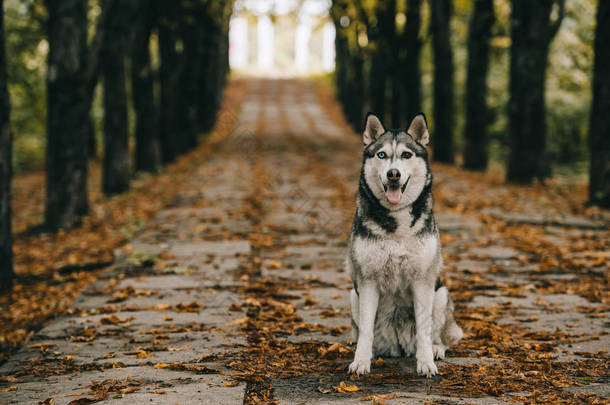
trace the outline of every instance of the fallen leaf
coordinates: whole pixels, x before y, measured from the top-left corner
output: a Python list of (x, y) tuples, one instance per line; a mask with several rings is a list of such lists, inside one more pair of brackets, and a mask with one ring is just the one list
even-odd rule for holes
[(337, 392), (342, 393), (350, 393), (354, 392), (361, 391), (361, 388), (357, 386), (353, 385), (347, 385), (344, 381), (340, 382), (339, 386), (335, 386), (333, 387)]

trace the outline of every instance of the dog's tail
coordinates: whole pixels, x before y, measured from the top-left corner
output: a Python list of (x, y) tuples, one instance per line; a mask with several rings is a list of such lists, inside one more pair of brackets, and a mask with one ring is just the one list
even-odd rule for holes
[(457, 324), (455, 320), (454, 311), (454, 305), (451, 299), (447, 293), (447, 303), (445, 311), (445, 323), (441, 333), (441, 339), (444, 345), (449, 347), (455, 345), (462, 339), (463, 335), (463, 331)]
[(457, 344), (461, 340), (463, 336), (463, 332), (461, 328), (457, 324), (454, 319), (445, 325), (445, 329), (443, 330), (442, 339), (443, 343), (447, 346), (452, 346)]

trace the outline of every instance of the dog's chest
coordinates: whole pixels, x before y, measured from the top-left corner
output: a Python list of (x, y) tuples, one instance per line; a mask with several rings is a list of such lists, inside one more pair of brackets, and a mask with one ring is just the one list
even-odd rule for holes
[(366, 239), (357, 237), (353, 240), (352, 255), (358, 265), (361, 277), (376, 280), (379, 286), (385, 290), (403, 289), (415, 279), (423, 278), (438, 254), (438, 241), (436, 235), (430, 235), (423, 238), (404, 236), (373, 239)]

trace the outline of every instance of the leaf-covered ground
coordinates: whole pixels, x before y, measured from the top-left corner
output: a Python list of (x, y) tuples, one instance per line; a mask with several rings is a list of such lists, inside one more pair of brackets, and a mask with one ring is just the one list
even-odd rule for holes
[[(94, 195), (94, 213), (82, 229), (55, 236), (23, 233), (17, 240), (18, 272), (29, 277), (11, 296), (2, 298), (2, 331), (6, 349), (26, 345), (1, 367), (0, 402), (78, 404), (128, 399), (136, 403), (394, 403), (549, 403), (607, 403), (609, 397), (608, 360), (610, 307), (608, 214), (585, 207), (585, 186), (568, 182), (528, 187), (506, 186), (498, 175), (469, 173), (450, 167), (433, 164), (437, 217), (441, 230), (446, 265), (443, 279), (456, 302), (457, 318), (467, 337), (439, 363), (440, 376), (428, 380), (415, 374), (413, 359), (376, 359), (371, 375), (355, 378), (345, 372), (353, 354), (350, 331), (348, 291), (352, 283), (341, 265), (352, 216), (362, 143), (344, 124), (339, 107), (328, 90), (304, 80), (251, 79), (232, 83), (214, 137), (161, 175), (136, 180), (134, 192), (108, 201)], [(41, 199), (34, 177), (20, 181), (15, 199), (30, 208), (16, 218), (19, 233), (36, 222)], [(114, 250), (118, 259), (106, 270), (78, 272), (74, 266), (112, 260)], [(64, 314), (48, 324), (48, 318)]]
[[(155, 176), (139, 175), (132, 183), (132, 189), (126, 193), (107, 200), (101, 192), (101, 167), (97, 162), (90, 165), (89, 193), (91, 214), (85, 218), (82, 227), (49, 235), (40, 226), (44, 219), (45, 181), (44, 173), (39, 172), (17, 177), (13, 182), (13, 218), (15, 269), (18, 279), (11, 293), (0, 296), (0, 361), (27, 342), (47, 320), (64, 312), (83, 289), (98, 277), (97, 270), (108, 266), (114, 259), (114, 250), (126, 244), (161, 209), (171, 204), (192, 174), (192, 166), (206, 157), (210, 150), (206, 144), (167, 167), (163, 173)], [(214, 132), (220, 136), (226, 136), (234, 124), (230, 118), (244, 96), (245, 84), (244, 80), (234, 80), (225, 92), (223, 107), (223, 119), (219, 120)]]

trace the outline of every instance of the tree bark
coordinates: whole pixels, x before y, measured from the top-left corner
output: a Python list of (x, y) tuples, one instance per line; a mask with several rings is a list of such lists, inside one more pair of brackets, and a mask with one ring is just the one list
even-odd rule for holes
[(88, 158), (94, 158), (98, 156), (98, 144), (93, 121), (90, 115), (91, 109), (93, 103), (94, 93), (100, 74), (100, 58), (106, 38), (108, 27), (110, 26), (109, 19), (114, 18), (111, 13), (113, 6), (109, 4), (120, 0), (105, 0), (106, 6), (102, 8), (101, 14), (96, 24), (94, 37), (89, 48), (87, 66), (87, 98), (86, 109), (89, 116), (88, 153)]
[(109, 7), (108, 12), (114, 17), (109, 19), (102, 51), (102, 58), (101, 71), (103, 79), (104, 129), (104, 151), (102, 181), (104, 195), (112, 195), (119, 194), (129, 189), (130, 177), (130, 166), (128, 140), (128, 123), (125, 64), (127, 36), (127, 23), (128, 11), (125, 7), (121, 7), (122, 2), (109, 1), (107, 0), (102, 3), (102, 7)]
[(47, 191), (45, 215), (46, 224), (50, 230), (72, 227), (79, 224), (82, 216), (88, 212), (87, 189), (87, 142), (88, 132), (87, 51), (87, 0), (47, 0), (48, 16), (48, 37), (49, 47), (47, 85), (48, 109), (47, 140), (47, 168), (46, 173)]
[(7, 86), (6, 61), (4, 26), (3, 0), (0, 0), (0, 291), (8, 289), (12, 286), (14, 276), (12, 247), (11, 206), (12, 151), (12, 136), (10, 126), (10, 101)]
[(434, 125), (435, 129), (433, 139), (433, 157), (437, 162), (454, 163), (454, 141), (453, 137), (454, 127), (454, 101), (453, 76), (454, 72), (453, 63), (453, 58), (450, 40), (450, 22), (452, 10), (452, 0), (431, 0), (431, 28), (433, 40), (434, 70)]
[(217, 9), (211, 10), (209, 6), (203, 22), (203, 45), (200, 56), (201, 66), (199, 77), (198, 127), (202, 132), (206, 132), (212, 129), (215, 121), (216, 113), (219, 107), (219, 90), (223, 84), (218, 81), (222, 78), (222, 68), (223, 64), (221, 51), (222, 33), (221, 26), (217, 15), (213, 14), (218, 11)]
[(489, 42), (491, 38), (491, 30), (494, 23), (494, 17), (493, 0), (475, 0), (474, 9), (470, 21), (468, 41), (468, 59), (466, 93), (466, 121), (464, 137), (465, 141), (464, 158), (464, 165), (465, 169), (484, 171), (487, 166), (488, 159), (486, 126), (488, 122), (488, 113), (486, 101), (487, 87), (487, 76), (489, 65)]
[(349, 120), (351, 123), (353, 128), (358, 132), (362, 130), (364, 122), (364, 103), (365, 99), (364, 74), (364, 59), (360, 51), (350, 56), (350, 66), (351, 68), (348, 74), (349, 86), (348, 96), (349, 108)]
[(421, 24), (421, 10), (422, 0), (407, 0), (406, 23), (403, 35), (403, 39), (406, 56), (404, 67), (403, 85), (404, 93), (403, 110), (405, 114), (406, 121), (409, 122), (415, 115), (421, 111), (421, 76), (420, 65), (421, 43), (419, 35)]
[(402, 102), (400, 82), (402, 78), (401, 65), (402, 44), (398, 39), (395, 19), (397, 10), (397, 4), (396, 0), (383, 1), (386, 8), (384, 14), (382, 30), (385, 57), (386, 70), (387, 74), (386, 81), (386, 92), (389, 85), (389, 93), (386, 97), (386, 101), (390, 102), (390, 108), (391, 122), (393, 127), (398, 128), (402, 120)]
[(161, 63), (160, 70), (161, 93), (160, 110), (161, 145), (162, 157), (164, 163), (172, 162), (181, 154), (188, 150), (188, 131), (186, 130), (188, 121), (188, 114), (185, 107), (184, 89), (185, 85), (182, 81), (186, 62), (184, 57), (185, 45), (181, 32), (182, 18), (182, 3), (159, 0), (160, 17), (159, 22), (159, 46)]
[(591, 203), (606, 208), (610, 208), (610, 122), (607, 115), (610, 111), (610, 57), (610, 2), (601, 0), (598, 5), (594, 47), (595, 55), (593, 78), (593, 95), (590, 122), (589, 144), (591, 153), (589, 197)]
[(175, 124), (177, 120), (176, 111), (177, 97), (178, 99), (177, 89), (179, 78), (177, 71), (179, 67), (178, 56), (176, 52), (176, 26), (175, 16), (177, 7), (173, 2), (159, 1), (160, 18), (159, 23), (159, 50), (161, 63), (160, 68), (161, 100), (160, 98), (160, 126), (161, 134), (160, 138), (162, 157), (164, 163), (173, 162), (178, 155), (175, 144), (176, 129)]
[(213, 62), (224, 63), (213, 59), (206, 60), (205, 56), (206, 46), (205, 40), (206, 8), (204, 4), (198, 3), (185, 11), (182, 27), (182, 33), (184, 40), (184, 57), (187, 62), (184, 67), (182, 82), (187, 120), (185, 124), (186, 141), (185, 145), (187, 149), (194, 148), (197, 144), (200, 127), (199, 122), (200, 95), (207, 84), (201, 81), (201, 72), (205, 67), (204, 63), (209, 63)]
[[(554, 37), (563, 18), (564, 0), (512, 0), (511, 33), (512, 37), (509, 86), (510, 92), (508, 107), (510, 148), (507, 172), (507, 179), (514, 182), (529, 183), (535, 178), (543, 179), (550, 174), (550, 167), (546, 153), (546, 122), (545, 89), (546, 70), (550, 43)], [(559, 17), (553, 22), (549, 21), (554, 4), (559, 4)]]
[(345, 32), (345, 28), (341, 26), (340, 20), (343, 15), (345, 10), (341, 7), (337, 1), (333, 1), (330, 11), (330, 15), (334, 23), (336, 35), (335, 36), (335, 46), (336, 60), (335, 73), (334, 77), (337, 90), (337, 97), (343, 107), (343, 109), (347, 117), (347, 112), (345, 109), (347, 83), (348, 57), (349, 53), (347, 36)]
[(392, 56), (391, 43), (395, 35), (395, 22), (396, 4), (395, 0), (385, 0), (377, 3), (376, 10), (376, 25), (370, 27), (369, 39), (374, 47), (373, 49), (369, 81), (371, 109), (382, 121), (385, 116), (387, 100), (386, 94), (388, 77), (391, 73), (389, 67), (392, 63), (394, 59)]
[(156, 173), (161, 169), (161, 152), (158, 125), (158, 112), (155, 101), (154, 92), (154, 79), (150, 53), (150, 38), (157, 14), (154, 0), (139, 0), (134, 2), (132, 38), (131, 45), (131, 75), (133, 94), (133, 99), (136, 119), (135, 134), (135, 154), (134, 158), (135, 170)]

